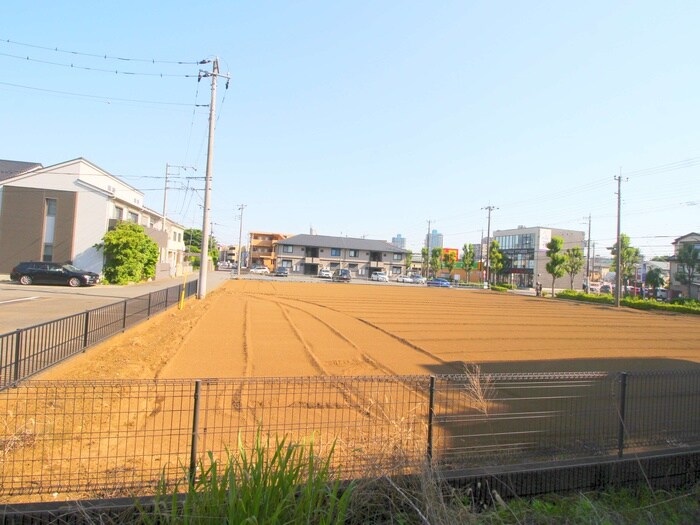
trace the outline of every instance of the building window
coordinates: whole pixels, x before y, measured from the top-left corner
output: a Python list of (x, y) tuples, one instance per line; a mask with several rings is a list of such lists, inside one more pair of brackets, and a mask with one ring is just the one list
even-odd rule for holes
[(284, 259), (281, 262), (281, 267), (285, 268), (289, 268), (291, 269), (293, 265), (292, 262), (292, 260)]
[(359, 250), (355, 250), (351, 249), (352, 250), (348, 250), (348, 257), (359, 257)]
[(340, 263), (334, 262), (333, 262), (329, 265), (331, 270), (335, 270), (340, 268)]
[(352, 263), (348, 265), (348, 269), (352, 272), (355, 273), (357, 273), (358, 269), (358, 264), (356, 263)]
[(45, 206), (44, 237), (43, 244), (42, 262), (52, 262), (53, 258), (53, 250), (55, 231), (57, 207), (57, 203), (56, 199), (45, 199)]
[(394, 253), (393, 256), (393, 260), (395, 261), (399, 261), (403, 259), (403, 255), (400, 253)]
[(331, 248), (331, 256), (338, 257), (341, 255), (341, 249), (337, 248)]
[(115, 205), (113, 218), (118, 220), (122, 220), (123, 218), (123, 212), (124, 212), (123, 208), (116, 206)]
[(285, 253), (293, 253), (293, 248), (295, 248), (291, 245), (283, 245), (282, 248), (282, 252)]
[(138, 223), (138, 214), (130, 211), (128, 213), (128, 220), (129, 222)]

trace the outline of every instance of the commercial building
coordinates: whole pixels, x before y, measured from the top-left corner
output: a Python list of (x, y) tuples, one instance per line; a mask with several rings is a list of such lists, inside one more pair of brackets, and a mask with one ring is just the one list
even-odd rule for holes
[(317, 275), (320, 269), (327, 268), (332, 270), (341, 269), (348, 269), (354, 277), (369, 277), (373, 272), (382, 271), (395, 276), (405, 272), (406, 266), (406, 255), (409, 251), (382, 240), (378, 240), (303, 234), (287, 238), (276, 243), (277, 266), (288, 268), (291, 274)]
[(426, 245), (430, 253), (434, 248), (443, 248), (443, 234), (439, 233), (437, 230), (433, 229), (430, 233), (426, 235)]
[[(547, 249), (546, 245), (551, 241), (552, 237), (560, 237), (564, 240), (562, 252), (574, 247), (580, 247), (583, 253), (585, 235), (583, 231), (538, 227), (529, 228), (522, 226), (515, 229), (494, 231), (492, 239), (497, 241), (503, 254), (510, 260), (510, 268), (504, 277), (505, 281), (519, 287), (532, 288), (538, 282), (542, 283), (545, 288), (551, 287), (552, 276), (546, 272), (546, 264), (550, 261), (546, 254)], [(585, 261), (583, 269), (574, 277), (573, 289), (581, 290), (585, 275)], [(570, 288), (570, 277), (566, 275), (555, 281), (554, 288)]]
[(183, 270), (185, 246), (183, 240), (184, 230), (182, 226), (163, 218), (161, 214), (145, 207), (143, 201), (145, 194), (83, 158), (79, 158), (46, 167), (38, 163), (0, 160), (0, 273), (9, 273), (16, 264), (22, 261), (68, 262), (83, 269), (100, 273), (103, 267), (103, 252), (97, 248), (106, 232), (113, 228), (120, 221), (129, 221), (140, 225), (159, 247), (160, 259), (156, 269), (156, 276), (180, 275)]
[(401, 233), (396, 235), (398, 236), (392, 238), (391, 243), (399, 248), (404, 249), (406, 248), (406, 238), (402, 237)]

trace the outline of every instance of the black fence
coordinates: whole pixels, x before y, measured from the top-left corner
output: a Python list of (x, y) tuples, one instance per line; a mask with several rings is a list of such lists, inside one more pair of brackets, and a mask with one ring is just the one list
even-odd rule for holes
[[(700, 445), (700, 372), (696, 371), (647, 373), (485, 374), (438, 376), (319, 377), (176, 380), (75, 381), (27, 381), (0, 393), (0, 413), (3, 425), (0, 440), (0, 495), (20, 495), (52, 492), (90, 494), (150, 493), (161, 479), (169, 486), (198, 474), (209, 453), (220, 460), (241, 446), (250, 452), (257, 438), (286, 439), (289, 444), (314, 439), (314, 449), (321, 455), (333, 449), (332, 466), (344, 477), (414, 474), (429, 463), (444, 473), (461, 473), (528, 465), (624, 459), (665, 451), (688, 451)], [(582, 469), (588, 477), (596, 469)]]
[(184, 289), (184, 298), (196, 294), (198, 281), (194, 280), (183, 284), (171, 287), (109, 305), (0, 335), (0, 390), (17, 383), (77, 353), (83, 352), (88, 348), (178, 303)]

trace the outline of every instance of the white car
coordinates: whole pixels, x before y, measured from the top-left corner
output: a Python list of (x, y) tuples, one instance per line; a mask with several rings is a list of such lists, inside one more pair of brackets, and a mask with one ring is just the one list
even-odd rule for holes
[(269, 269), (265, 266), (254, 266), (248, 271), (252, 274), (258, 274), (269, 275), (270, 273)]
[(397, 282), (406, 283), (413, 283), (415, 282), (413, 277), (409, 275), (400, 275), (396, 278)]
[(373, 272), (371, 275), (371, 280), (381, 282), (387, 282), (389, 281), (388, 276), (385, 272)]
[(319, 278), (326, 278), (331, 279), (332, 277), (332, 273), (330, 269), (327, 269), (323, 268), (319, 270), (318, 275)]
[(414, 283), (419, 284), (426, 284), (427, 280), (426, 278), (420, 275), (416, 274), (415, 274), (411, 276), (413, 280)]

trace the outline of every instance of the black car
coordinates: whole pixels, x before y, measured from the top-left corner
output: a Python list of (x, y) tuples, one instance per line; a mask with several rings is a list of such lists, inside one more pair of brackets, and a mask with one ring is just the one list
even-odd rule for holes
[(38, 284), (60, 284), (74, 287), (94, 285), (100, 282), (100, 276), (93, 272), (82, 270), (70, 264), (63, 264), (48, 262), (20, 262), (12, 271), (10, 275), (11, 280), (16, 281), (23, 285)]
[(273, 274), (273, 276), (282, 277), (287, 277), (289, 276), (289, 272), (288, 268), (284, 267), (279, 267)]

